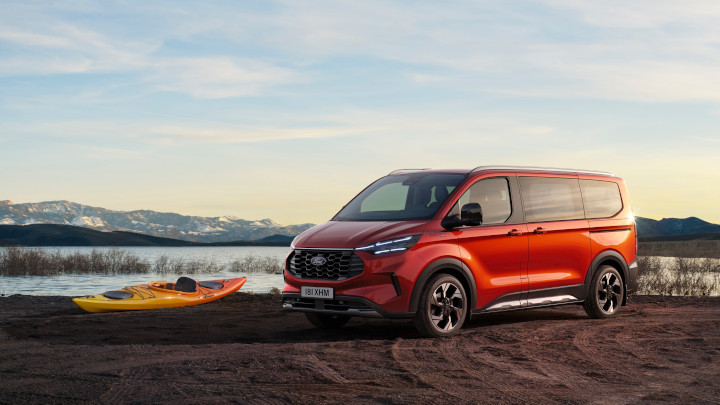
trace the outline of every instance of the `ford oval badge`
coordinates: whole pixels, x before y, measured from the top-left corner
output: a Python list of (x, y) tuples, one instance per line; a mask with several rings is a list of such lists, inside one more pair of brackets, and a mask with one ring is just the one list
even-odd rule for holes
[(316, 256), (311, 259), (311, 264), (317, 267), (325, 265), (327, 263), (327, 259), (325, 257), (321, 256)]

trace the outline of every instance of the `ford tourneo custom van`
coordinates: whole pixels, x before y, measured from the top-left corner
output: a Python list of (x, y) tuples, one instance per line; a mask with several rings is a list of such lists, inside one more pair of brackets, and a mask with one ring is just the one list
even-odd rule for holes
[(328, 222), (309, 229), (294, 239), (285, 267), (285, 285), (282, 292), (284, 309), (304, 312), (313, 325), (323, 328), (341, 327), (353, 316), (400, 318), (411, 318), (421, 335), (438, 337), (456, 334), (465, 321), (475, 314), (567, 304), (582, 304), (590, 318), (607, 318), (615, 315), (631, 293), (637, 290), (636, 228), (627, 190), (621, 178), (603, 172), (547, 168), (482, 166), (471, 170), (398, 170), (374, 182), (359, 194)]

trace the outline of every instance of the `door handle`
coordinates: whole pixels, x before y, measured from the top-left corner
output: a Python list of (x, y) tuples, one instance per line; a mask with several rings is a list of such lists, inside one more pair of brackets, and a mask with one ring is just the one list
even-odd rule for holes
[(518, 236), (523, 234), (523, 232), (516, 229), (512, 229), (512, 230), (508, 232), (508, 236)]
[(540, 235), (548, 231), (546, 230), (548, 229), (541, 228), (543, 227), (539, 227), (534, 230), (534, 233)]

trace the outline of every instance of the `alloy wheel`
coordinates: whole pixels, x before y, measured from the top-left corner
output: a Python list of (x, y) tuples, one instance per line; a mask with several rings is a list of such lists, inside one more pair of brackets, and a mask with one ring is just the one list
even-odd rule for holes
[(458, 327), (462, 316), (465, 305), (465, 298), (461, 290), (454, 284), (450, 282), (446, 282), (439, 285), (432, 293), (429, 301), (428, 312), (432, 325), (440, 331), (450, 331)]
[(613, 314), (619, 306), (622, 299), (622, 283), (619, 277), (615, 274), (611, 272), (607, 272), (598, 280), (597, 287), (597, 292), (596, 296), (598, 307), (607, 314)]

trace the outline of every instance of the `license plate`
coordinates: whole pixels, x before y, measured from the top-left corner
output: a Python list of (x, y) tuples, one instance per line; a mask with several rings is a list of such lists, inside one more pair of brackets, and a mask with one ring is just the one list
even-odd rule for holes
[(334, 293), (333, 288), (318, 287), (302, 286), (301, 289), (301, 298), (312, 298), (333, 299), (334, 297)]

